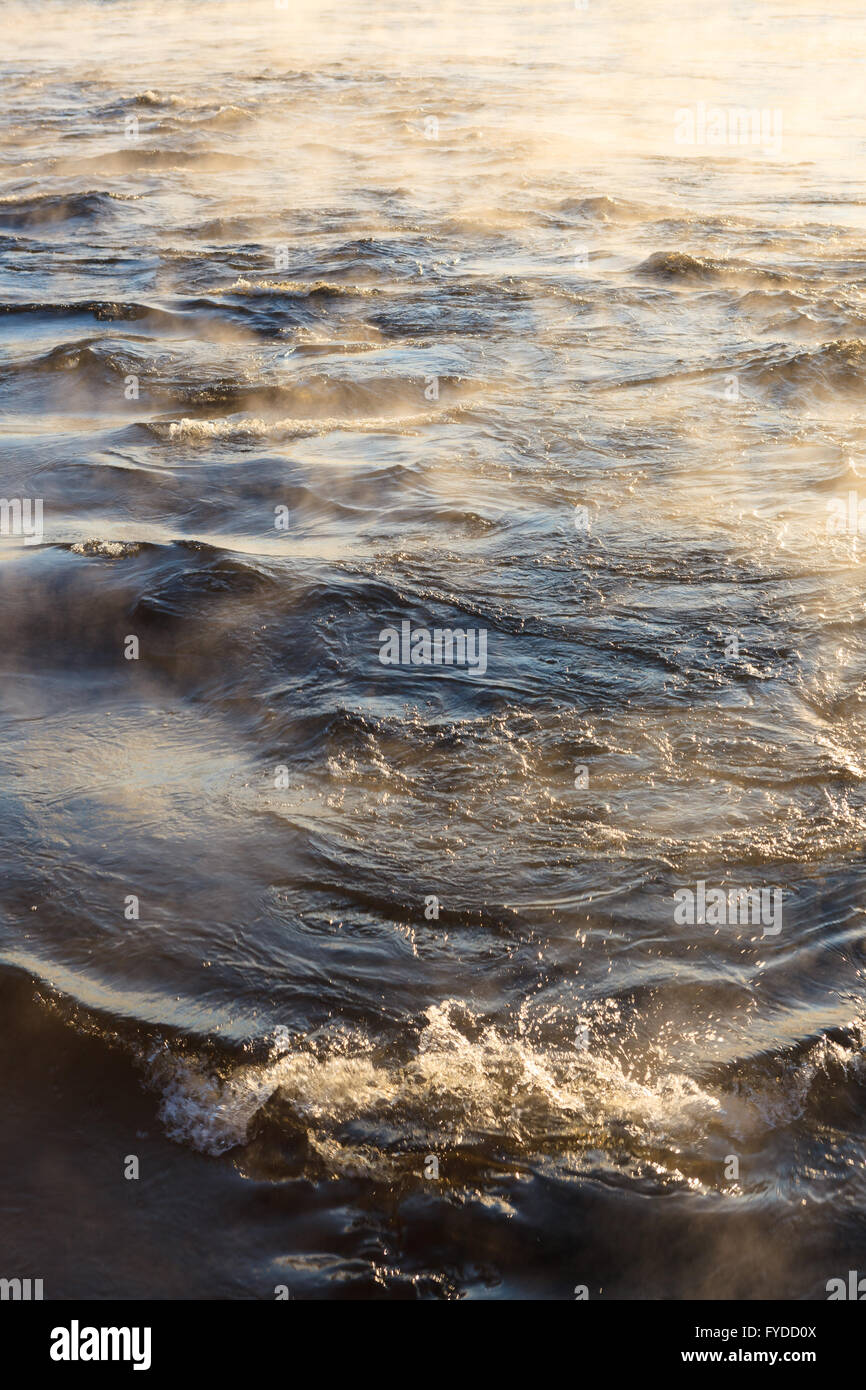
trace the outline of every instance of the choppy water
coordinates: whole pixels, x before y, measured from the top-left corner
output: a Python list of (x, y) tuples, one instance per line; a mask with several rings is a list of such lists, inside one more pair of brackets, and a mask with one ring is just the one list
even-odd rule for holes
[[(863, 545), (847, 523), (865, 494), (862, 409), (866, 364), (862, 77), (866, 46), (857, 6), (738, 5), (702, 15), (679, 3), (448, 5), (88, 4), (7, 6), (0, 196), (0, 390), (3, 497), (44, 499), (43, 541), (0, 539), (2, 701), (4, 1245), (18, 1272), (46, 1278), (46, 1296), (272, 1297), (277, 1282), (299, 1297), (572, 1297), (770, 1297), (816, 1298), (862, 1254), (865, 1177)], [(674, 112), (703, 102), (783, 113), (783, 139), (745, 148), (677, 144)], [(403, 624), (486, 632), (487, 667), (382, 665), (379, 633)], [(743, 923), (676, 925), (674, 893), (697, 884), (783, 891), (781, 931)], [(124, 1157), (135, 1153), (143, 1179), (123, 1182)]]

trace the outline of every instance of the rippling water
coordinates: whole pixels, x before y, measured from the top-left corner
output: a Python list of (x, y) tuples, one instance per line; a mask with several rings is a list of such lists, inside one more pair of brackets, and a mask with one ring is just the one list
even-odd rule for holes
[[(0, 391), (3, 497), (43, 500), (44, 533), (0, 539), (4, 863), (2, 905), (5, 1248), (56, 1297), (274, 1297), (495, 1297), (759, 1297), (816, 1298), (862, 1251), (864, 1187), (864, 599), (860, 509), (866, 357), (862, 84), (866, 46), (857, 6), (744, 5), (703, 13), (677, 2), (420, 4), (86, 4), (7, 6), (0, 198)], [(486, 665), (383, 665), (382, 632), (404, 625), (486, 633)], [(675, 921), (675, 894), (696, 886), (782, 891), (782, 921)], [(683, 143), (676, 132), (703, 105), (763, 112), (762, 143)], [(139, 1183), (122, 1179), (129, 1154), (142, 1163)]]

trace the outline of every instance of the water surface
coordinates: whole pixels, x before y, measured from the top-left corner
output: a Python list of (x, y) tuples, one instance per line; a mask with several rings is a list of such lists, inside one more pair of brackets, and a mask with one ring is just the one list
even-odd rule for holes
[[(45, 1278), (46, 1297), (272, 1298), (277, 1284), (299, 1298), (572, 1298), (809, 1298), (862, 1260), (864, 1178), (863, 547), (845, 519), (864, 488), (862, 397), (866, 378), (862, 82), (866, 46), (856, 5), (734, 5), (717, 14), (679, 3), (422, 4), (63, 3), (7, 6), (0, 182), (0, 491), (45, 502), (42, 543), (0, 539), (2, 702), (3, 1223), (6, 1273)], [(487, 668), (382, 665), (380, 632), (403, 624), (486, 632)], [(783, 924), (674, 923), (675, 892), (698, 884), (783, 891)], [(766, 145), (683, 145), (676, 115), (701, 103), (770, 113)]]

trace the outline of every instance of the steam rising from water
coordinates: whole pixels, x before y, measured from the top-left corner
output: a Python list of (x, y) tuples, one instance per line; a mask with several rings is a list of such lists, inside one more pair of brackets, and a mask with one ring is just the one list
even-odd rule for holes
[[(866, 370), (860, 94), (864, 47), (854, 5), (706, 11), (625, 3), (456, 5), (69, 4), (8, 6), (0, 228), (0, 400), (7, 426), (2, 495), (45, 498), (44, 545), (2, 544), (0, 636), (6, 690), (2, 960), (40, 979), (70, 1028), (136, 1059), (166, 1136), (264, 1183), (359, 1181), (348, 1208), (365, 1259), (373, 1201), (393, 1186), (406, 1266), (460, 1291), (477, 1277), (449, 1248), (434, 1256), (413, 1202), (421, 1191), (446, 1230), (450, 1202), (480, 1224), (502, 1203), (489, 1281), (534, 1279), (559, 1296), (557, 1258), (531, 1276), (507, 1241), (512, 1216), (542, 1231), (546, 1251), (591, 1231), (600, 1264), (610, 1253), (596, 1188), (623, 1190), (638, 1242), (617, 1288), (646, 1297), (670, 1231), (697, 1262), (734, 1249), (710, 1296), (753, 1279), (762, 1213), (792, 1241), (765, 1268), (803, 1297), (820, 1277), (815, 1249), (845, 1260), (863, 1183), (861, 852), (864, 818), (862, 537), (827, 520), (863, 491), (861, 402)], [(673, 891), (698, 881), (784, 889), (784, 931), (673, 924)], [(382, 667), (377, 634), (406, 620), (416, 627), (484, 627), (488, 671)], [(682, 114), (740, 108), (783, 117), (774, 145), (676, 143)], [(345, 1277), (354, 1255), (311, 1254)], [(438, 1189), (421, 1176), (428, 1153), (442, 1160)], [(121, 656), (128, 633), (142, 641), (138, 663)], [(823, 1199), (818, 1235), (803, 1194)]]

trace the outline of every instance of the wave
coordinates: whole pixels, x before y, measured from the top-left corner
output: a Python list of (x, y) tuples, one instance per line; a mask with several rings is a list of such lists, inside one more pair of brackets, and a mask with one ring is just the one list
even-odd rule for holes
[[(318, 376), (305, 379), (272, 385), (266, 379), (185, 386), (179, 383), (172, 391), (179, 401), (189, 406), (207, 407), (216, 404), (233, 406), (238, 410), (255, 411), (267, 409), (285, 411), (292, 418), (313, 421), (320, 418), (379, 419), (415, 413), (424, 402), (425, 377), (373, 377), (366, 379), (353, 379), (343, 376)], [(436, 377), (441, 410), (477, 390), (477, 384), (464, 378), (443, 374)]]
[(559, 211), (592, 221), (616, 224), (627, 224), (665, 215), (665, 210), (650, 208), (643, 204), (608, 195), (593, 195), (581, 197), (567, 197), (556, 204)]
[(791, 1127), (842, 1124), (860, 1114), (866, 1082), (866, 1022), (861, 1018), (783, 1049), (728, 1062), (702, 1075), (690, 1074), (663, 1045), (645, 1056), (630, 1055), (625, 1004), (613, 998), (597, 999), (573, 1014), (557, 1038), (532, 1024), (524, 1006), (495, 1023), (466, 999), (452, 996), (427, 1007), (408, 1031), (385, 1038), (343, 1021), (307, 1035), (285, 1027), (230, 1047), (211, 1038), (173, 1037), (156, 1028), (142, 1035), (132, 1022), (102, 1018), (61, 996), (46, 1001), (72, 1028), (132, 1054), (146, 1088), (156, 1094), (159, 1119), (169, 1139), (209, 1156), (233, 1153), (242, 1168), (266, 1162), (275, 1177), (298, 1163), (313, 1177), (361, 1174), (385, 1183), (407, 1170), (421, 1176), (423, 1156), (433, 1151), (446, 1164), (474, 1154), (474, 1163), (517, 1161), (530, 1165), (565, 1159), (567, 1166), (606, 1153), (618, 1168), (650, 1179), (658, 1189), (681, 1186), (730, 1194), (743, 1188), (726, 1183), (716, 1159), (738, 1142), (755, 1153)]
[(86, 541), (73, 543), (68, 547), (72, 553), (89, 557), (118, 558), (138, 555), (142, 549), (142, 544), (138, 542), (126, 542), (91, 539)]
[[(138, 94), (115, 101), (105, 111), (105, 115), (109, 112), (135, 111), (142, 107), (153, 111), (167, 113), (159, 127), (167, 124), (179, 128), (187, 128), (192, 125), (198, 126), (215, 125), (232, 125), (252, 119), (252, 115), (246, 108), (230, 103), (203, 103), (175, 94), (162, 94), (154, 90), (147, 90)], [(177, 119), (172, 120), (169, 113), (177, 113)]]
[(258, 225), (254, 218), (242, 216), (223, 216), (210, 219), (198, 225), (193, 225), (180, 229), (180, 235), (210, 241), (244, 241), (253, 234)]
[(380, 416), (359, 419), (343, 416), (308, 418), (289, 417), (271, 420), (255, 417), (200, 420), (186, 418), (178, 421), (142, 421), (142, 426), (158, 438), (168, 441), (226, 441), (252, 439), (279, 439), (324, 434), (336, 431), (350, 431), (380, 433), (409, 433), (446, 418), (446, 412), (428, 412), (405, 415)]
[(128, 98), (119, 104), (125, 107), (141, 105), (156, 107), (166, 106), (172, 108), (181, 108), (187, 106), (187, 99), (176, 94), (162, 94), (152, 89), (148, 89), (143, 92)]
[(115, 343), (103, 341), (96, 343), (86, 339), (58, 345), (38, 357), (16, 361), (2, 370), (2, 376), (50, 373), (74, 374), (103, 380), (132, 372), (140, 373), (147, 360), (140, 347), (138, 351), (133, 348), (118, 348)]
[(680, 251), (666, 251), (653, 253), (637, 267), (636, 273), (664, 280), (683, 282), (716, 282), (726, 280), (765, 282), (780, 286), (798, 283), (795, 278), (783, 272), (756, 266), (744, 261), (703, 257)]
[(383, 293), (379, 287), (370, 285), (364, 286), (321, 280), (312, 281), (290, 280), (270, 280), (252, 281), (240, 276), (232, 285), (211, 290), (211, 294), (224, 294), (254, 296), (259, 295), (284, 295), (303, 298), (319, 297), (328, 298), (366, 298)]
[(772, 349), (748, 361), (743, 369), (746, 376), (767, 389), (789, 395), (798, 392), (807, 392), (814, 397), (843, 392), (858, 396), (862, 392), (866, 378), (866, 342), (860, 339), (836, 339), (811, 349), (806, 349), (792, 353), (787, 349)]
[(165, 309), (137, 302), (110, 300), (69, 301), (53, 300), (23, 301), (8, 301), (0, 303), (0, 314), (58, 317), (69, 317), (89, 315), (100, 321), (134, 321), (147, 319), (156, 324), (173, 325), (177, 323), (177, 315)]
[[(367, 420), (373, 422), (419, 415), (434, 418), (425, 406), (426, 376), (375, 376), (364, 379), (327, 375), (309, 376), (299, 380), (275, 381), (265, 373), (250, 373), (246, 378), (211, 381), (184, 381), (177, 363), (165, 354), (153, 355), (153, 344), (148, 338), (116, 338), (96, 340), (84, 339), (59, 344), (37, 357), (16, 360), (0, 370), (0, 380), (57, 375), (72, 383), (104, 384), (134, 374), (146, 385), (147, 395), (194, 412), (212, 411), (215, 405), (249, 415), (251, 420), (233, 425), (239, 432), (260, 433), (268, 420), (258, 412), (270, 412), (284, 433), (290, 421)], [(478, 390), (478, 383), (449, 374), (436, 375), (438, 410), (447, 409)], [(334, 345), (320, 345), (320, 351), (334, 352)]]
[(117, 173), (130, 173), (138, 171), (163, 171), (193, 169), (199, 172), (233, 172), (249, 167), (256, 162), (254, 157), (223, 150), (201, 149), (176, 149), (150, 146), (143, 141), (108, 153), (64, 161), (64, 168), (71, 172), (85, 172), (92, 169)]
[(0, 197), (0, 226), (23, 228), (79, 220), (94, 221), (116, 212), (119, 205), (137, 201), (136, 195), (95, 190), (81, 193), (47, 193)]

